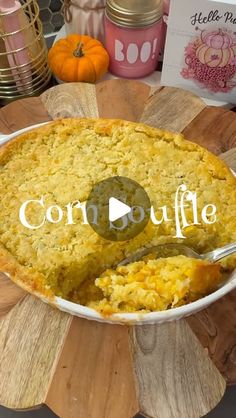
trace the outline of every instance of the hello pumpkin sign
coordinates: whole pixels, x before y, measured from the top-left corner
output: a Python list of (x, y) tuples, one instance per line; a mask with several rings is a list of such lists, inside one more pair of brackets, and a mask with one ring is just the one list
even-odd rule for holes
[(189, 89), (202, 96), (234, 103), (236, 103), (236, 4), (221, 2), (216, 2), (209, 0), (199, 0), (196, 2), (193, 0), (172, 0), (168, 28), (167, 40), (162, 80), (163, 85), (172, 85)]
[(220, 28), (217, 30), (201, 30), (197, 28), (197, 30), (201, 32), (197, 38), (189, 43), (185, 49), (185, 61), (184, 66), (180, 73), (182, 77), (192, 80), (199, 84), (200, 87), (205, 88), (209, 91), (215, 93), (227, 93), (232, 91), (236, 86), (236, 35)]

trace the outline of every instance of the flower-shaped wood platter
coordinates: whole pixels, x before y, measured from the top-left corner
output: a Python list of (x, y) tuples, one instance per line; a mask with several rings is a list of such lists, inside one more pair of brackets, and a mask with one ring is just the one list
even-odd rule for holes
[[(46, 403), (61, 418), (132, 418), (139, 412), (146, 416), (154, 418), (197, 418), (203, 416), (213, 409), (223, 396), (226, 383), (236, 383), (236, 338), (235, 334), (236, 320), (236, 291), (230, 294), (204, 311), (190, 318), (173, 323), (147, 326), (125, 326), (102, 324), (72, 317), (49, 306), (18, 288), (6, 276), (0, 275), (0, 404), (13, 409), (31, 409)], [(204, 146), (218, 155), (225, 152), (224, 157), (232, 168), (236, 168), (236, 115), (224, 109), (207, 107), (202, 100), (186, 91), (158, 86), (154, 89), (140, 82), (123, 80), (111, 80), (94, 85), (75, 83), (53, 87), (37, 98), (24, 99), (0, 109), (0, 131), (6, 134), (37, 123), (64, 117), (97, 117), (118, 118), (144, 122), (153, 126), (184, 133), (187, 138)]]

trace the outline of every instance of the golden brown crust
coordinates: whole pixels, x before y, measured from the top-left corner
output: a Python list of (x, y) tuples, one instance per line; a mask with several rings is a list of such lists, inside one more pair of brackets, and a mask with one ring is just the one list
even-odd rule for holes
[(73, 118), (68, 118), (66, 119), (60, 119), (50, 122), (46, 125), (32, 130), (26, 133), (24, 133), (9, 141), (0, 148), (0, 161), (4, 162), (19, 145), (28, 139), (32, 139), (33, 135), (36, 139), (39, 132), (46, 133), (50, 133), (52, 128), (62, 124), (69, 124), (75, 122), (85, 127), (94, 127), (94, 130), (98, 133), (106, 135), (110, 135), (115, 127), (128, 126), (132, 126), (137, 129), (137, 132), (145, 132), (148, 136), (155, 137), (159, 137), (169, 142), (174, 141), (177, 146), (183, 147), (183, 149), (191, 151), (195, 150), (201, 152), (205, 161), (216, 166), (214, 167), (224, 175), (229, 174), (229, 178), (234, 181), (235, 179), (226, 163), (201, 146), (185, 139), (182, 134), (175, 134), (169, 131), (150, 127), (147, 125), (140, 123), (131, 122), (118, 119), (84, 118), (79, 119)]
[(55, 296), (50, 289), (45, 286), (45, 281), (43, 275), (39, 273), (23, 267), (21, 264), (19, 264), (15, 257), (13, 257), (11, 253), (1, 246), (0, 247), (0, 271), (9, 275), (11, 279), (22, 288), (30, 293), (37, 294), (47, 297), (50, 299), (54, 299)]

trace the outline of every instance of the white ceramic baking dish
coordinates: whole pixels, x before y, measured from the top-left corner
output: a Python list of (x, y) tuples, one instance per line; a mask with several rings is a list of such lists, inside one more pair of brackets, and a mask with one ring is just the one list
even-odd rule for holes
[[(164, 311), (141, 314), (137, 313), (129, 313), (115, 314), (107, 318), (102, 317), (97, 311), (75, 303), (56, 297), (54, 301), (46, 299), (42, 294), (35, 294), (45, 302), (51, 304), (59, 309), (72, 315), (88, 319), (102, 322), (124, 324), (136, 324), (136, 325), (160, 323), (175, 321), (194, 314), (204, 309), (224, 296), (236, 288), (236, 268), (233, 273), (229, 276), (227, 281), (217, 290), (211, 294), (199, 300), (187, 305)], [(34, 125), (9, 135), (0, 135), (0, 146), (23, 133), (46, 124), (47, 123), (41, 123), (43, 124)]]

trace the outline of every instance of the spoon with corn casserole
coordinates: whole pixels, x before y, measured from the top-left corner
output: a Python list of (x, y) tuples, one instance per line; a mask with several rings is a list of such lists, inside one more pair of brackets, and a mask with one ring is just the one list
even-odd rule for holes
[[(95, 297), (94, 300), (82, 301), (82, 303), (97, 310), (103, 315), (108, 316), (114, 313), (143, 311), (144, 312), (161, 311), (184, 305), (199, 299), (216, 290), (224, 282), (224, 274), (220, 264), (215, 262), (236, 252), (236, 243), (234, 243), (205, 254), (199, 254), (192, 249), (182, 244), (168, 244), (142, 249), (118, 264), (117, 268), (106, 270), (100, 277), (96, 279), (94, 284), (101, 293), (94, 293)], [(90, 284), (90, 298), (92, 285)]]

